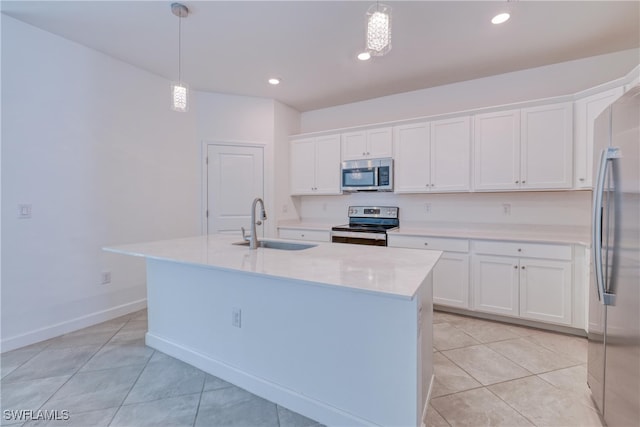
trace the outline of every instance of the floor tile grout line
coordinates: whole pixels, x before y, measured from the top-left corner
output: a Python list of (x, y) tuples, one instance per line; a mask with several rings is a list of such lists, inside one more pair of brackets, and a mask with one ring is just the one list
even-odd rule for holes
[[(532, 425), (537, 427), (537, 424), (532, 420), (528, 417), (520, 412), (520, 411), (508, 402), (503, 399), (494, 392), (488, 387), (486, 387), (487, 391), (488, 391), (501, 401), (503, 402), (509, 407), (525, 419), (532, 424)], [(527, 377), (522, 377), (525, 378), (529, 378)], [(531, 375), (534, 376), (536, 375)], [(509, 380), (512, 381), (514, 380)]]
[(193, 422), (192, 427), (195, 427), (197, 420), (204, 390), (204, 389), (206, 385), (207, 375), (208, 375), (205, 371), (205, 376), (203, 382), (202, 388), (201, 389), (197, 407), (196, 408), (195, 414)]
[[(92, 356), (88, 359), (77, 369), (73, 372), (71, 376), (52, 393), (48, 398), (38, 409), (42, 409), (52, 398), (58, 391), (80, 372), (80, 371), (89, 361), (93, 359), (98, 352), (107, 345), (110, 341), (119, 331), (124, 325), (119, 329), (104, 343), (100, 346)], [(125, 324), (126, 326), (126, 321)], [(91, 325), (94, 326), (96, 325)]]
[[(144, 366), (138, 374), (135, 381), (132, 384), (127, 393), (122, 400), (118, 406), (118, 408), (114, 413), (109, 422), (106, 426), (110, 426), (114, 419), (117, 415), (121, 409), (123, 405), (130, 393), (137, 383), (140, 377), (148, 365), (156, 350), (153, 350), (151, 354), (147, 360)], [(146, 348), (146, 343), (145, 346)]]
[[(437, 413), (447, 424), (447, 425), (451, 426), (451, 423), (445, 418), (443, 414), (442, 414), (434, 407), (430, 404), (429, 403), (430, 409), (431, 409)], [(425, 422), (425, 426), (426, 424), (426, 420), (424, 420)], [(427, 426), (425, 427), (429, 427), (431, 426)]]
[(531, 343), (538, 345), (548, 350), (553, 352), (553, 353), (561, 355), (569, 359), (571, 359), (577, 361), (577, 360), (569, 356), (568, 356), (563, 352), (561, 352), (556, 349), (554, 349), (544, 345), (543, 343), (536, 342), (526, 338), (530, 338), (532, 336), (523, 337), (523, 338)]

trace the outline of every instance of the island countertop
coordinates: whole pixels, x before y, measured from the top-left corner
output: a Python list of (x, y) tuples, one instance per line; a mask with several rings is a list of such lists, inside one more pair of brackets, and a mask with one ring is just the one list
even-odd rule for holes
[[(252, 250), (245, 246), (232, 245), (242, 240), (238, 237), (220, 234), (215, 234), (169, 240), (105, 247), (106, 251), (123, 254), (240, 272), (351, 289), (357, 291), (369, 292), (407, 299), (413, 298), (420, 286), (436, 264), (442, 252), (434, 251), (346, 244), (318, 243), (312, 248), (294, 251), (264, 248)], [(284, 241), (279, 239), (263, 239), (274, 241)]]

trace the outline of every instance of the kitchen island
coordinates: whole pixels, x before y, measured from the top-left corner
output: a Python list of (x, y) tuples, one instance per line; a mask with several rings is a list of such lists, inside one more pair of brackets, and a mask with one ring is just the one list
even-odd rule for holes
[(105, 248), (109, 252), (146, 257), (148, 320), (147, 345), (259, 395), (327, 425), (353, 425), (416, 426), (422, 424), (432, 381), (432, 271), (442, 252), (343, 244), (322, 243), (303, 250), (256, 249), (234, 244), (240, 238), (226, 235), (211, 235)]

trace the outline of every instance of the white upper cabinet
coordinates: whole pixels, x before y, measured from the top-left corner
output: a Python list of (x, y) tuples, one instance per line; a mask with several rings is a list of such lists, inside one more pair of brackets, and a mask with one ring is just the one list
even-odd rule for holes
[(573, 114), (572, 103), (561, 103), (538, 107), (522, 109), (521, 114), (521, 157), (520, 184), (522, 189), (540, 189), (571, 188), (573, 181)]
[(436, 121), (428, 123), (420, 123), (398, 126), (394, 128), (395, 180), (395, 191), (404, 193), (431, 192), (464, 191), (469, 190), (470, 170), (470, 119), (467, 115), (459, 118)]
[(342, 160), (352, 160), (378, 158), (393, 157), (392, 127), (385, 127), (352, 132), (342, 134)]
[(320, 195), (341, 194), (340, 185), (340, 135), (329, 135), (320, 137), (295, 140), (291, 142), (291, 164), (290, 168), (291, 174), (291, 195)]
[(430, 191), (430, 126), (426, 123), (417, 123), (394, 127), (394, 150), (395, 154), (394, 163), (394, 186), (395, 192), (412, 193)]
[(594, 138), (594, 121), (604, 110), (608, 106), (623, 94), (623, 88), (619, 87), (580, 99), (575, 102), (575, 186), (578, 188), (592, 188)]
[(478, 190), (496, 190), (515, 189), (519, 188), (520, 179), (519, 175), (520, 161), (520, 110), (507, 110), (498, 112), (479, 114), (474, 117), (474, 167), (474, 188)]
[(474, 188), (478, 190), (554, 189), (572, 188), (573, 143), (572, 132), (573, 115), (571, 103), (561, 103), (517, 110), (511, 110), (475, 115), (474, 159), (475, 173)]
[(469, 115), (456, 118), (431, 122), (431, 187), (432, 191), (468, 191), (470, 186), (471, 121)]

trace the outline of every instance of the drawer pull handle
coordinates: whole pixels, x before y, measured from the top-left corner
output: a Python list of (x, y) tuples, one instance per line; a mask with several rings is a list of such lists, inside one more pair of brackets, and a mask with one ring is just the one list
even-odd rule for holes
[(518, 248), (518, 252), (522, 252), (522, 249), (520, 248)]
[(426, 242), (424, 242), (424, 246), (428, 246), (428, 243)]

